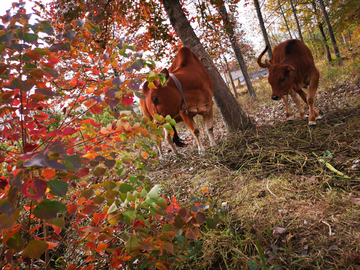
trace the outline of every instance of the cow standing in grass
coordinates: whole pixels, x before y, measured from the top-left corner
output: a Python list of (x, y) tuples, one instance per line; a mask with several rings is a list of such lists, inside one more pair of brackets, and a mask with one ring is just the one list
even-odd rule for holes
[[(309, 126), (312, 131), (315, 128), (317, 123), (316, 121), (321, 119), (320, 115), (314, 108), (315, 97), (317, 90), (319, 79), (319, 72), (315, 66), (313, 57), (310, 50), (302, 41), (295, 39), (291, 39), (281, 43), (274, 48), (273, 55), (270, 60), (265, 60), (265, 63), (260, 62), (262, 57), (268, 49), (268, 47), (259, 55), (257, 62), (260, 67), (269, 69), (268, 80), (272, 88), (272, 100), (278, 100), (283, 99), (286, 110), (286, 120), (292, 120), (292, 116), (288, 104), (288, 95), (290, 94), (297, 107), (301, 118), (306, 118), (306, 116), (299, 97), (300, 96), (309, 107)], [(302, 88), (308, 88), (307, 94)]]
[[(184, 121), (193, 133), (197, 143), (199, 152), (203, 152), (204, 148), (200, 141), (199, 137), (200, 133), (199, 129), (194, 121), (193, 117), (197, 115), (202, 115), (211, 145), (215, 144), (213, 132), (213, 103), (212, 99), (213, 93), (213, 83), (207, 71), (202, 63), (194, 53), (188, 47), (182, 47), (174, 59), (170, 68), (160, 71), (166, 76), (166, 82), (162, 85), (159, 79), (153, 82), (154, 86), (150, 88), (148, 81), (144, 83), (142, 92), (146, 98), (140, 100), (140, 106), (144, 114), (153, 119), (156, 114), (166, 117), (169, 114), (177, 123)], [(164, 129), (167, 142), (174, 153), (178, 153), (177, 152), (172, 142), (168, 131)], [(174, 141), (177, 146), (184, 146), (180, 140), (175, 129), (174, 136)], [(161, 157), (162, 153), (160, 146), (159, 151)]]

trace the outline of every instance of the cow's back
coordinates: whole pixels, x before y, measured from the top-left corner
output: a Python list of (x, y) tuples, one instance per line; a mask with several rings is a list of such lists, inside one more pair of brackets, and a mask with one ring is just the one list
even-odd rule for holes
[(182, 47), (179, 51), (177, 55), (173, 61), (171, 67), (169, 68), (169, 72), (174, 74), (181, 82), (184, 90), (185, 95), (190, 92), (200, 92), (203, 97), (207, 99), (212, 99), (213, 91), (213, 83), (211, 78), (203, 64), (195, 54), (187, 47)]
[(310, 66), (314, 65), (314, 60), (311, 51), (302, 41), (295, 39), (291, 39), (278, 44), (274, 49), (273, 56), (271, 60), (271, 64), (290, 63), (295, 66), (296, 65), (301, 65)]

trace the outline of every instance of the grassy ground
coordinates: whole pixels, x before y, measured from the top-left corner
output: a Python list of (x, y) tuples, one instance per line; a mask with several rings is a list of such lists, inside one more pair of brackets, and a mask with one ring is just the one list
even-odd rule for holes
[[(153, 181), (163, 183), (163, 193), (169, 197), (175, 195), (184, 205), (193, 197), (210, 197), (223, 215), (217, 230), (205, 230), (201, 241), (202, 251), (189, 257), (183, 269), (259, 269), (267, 267), (274, 269), (360, 269), (360, 205), (360, 151), (360, 66), (357, 61), (352, 60), (339, 67), (321, 63), (317, 64), (322, 75), (315, 106), (323, 116), (321, 124), (310, 134), (305, 120), (286, 122), (282, 102), (272, 102), (269, 97), (271, 91), (266, 79), (257, 80), (254, 85), (258, 97), (256, 102), (250, 101), (246, 94), (241, 96), (240, 102), (242, 106), (257, 122), (257, 127), (242, 133), (227, 134), (218, 115), (215, 121), (217, 147), (207, 148), (205, 156), (198, 156), (194, 141), (188, 131), (184, 130), (179, 133), (189, 144), (182, 152), (182, 159), (167, 153), (166, 158), (148, 175)], [(247, 89), (237, 89), (241, 93)], [(204, 134), (203, 141), (208, 143)]]

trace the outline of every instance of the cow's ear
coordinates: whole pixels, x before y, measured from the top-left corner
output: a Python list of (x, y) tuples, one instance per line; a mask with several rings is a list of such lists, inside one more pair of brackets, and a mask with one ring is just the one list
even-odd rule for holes
[(143, 85), (142, 90), (142, 92), (145, 96), (147, 94), (149, 90), (150, 90), (148, 86), (149, 82), (150, 81), (146, 81)]
[(295, 72), (296, 71), (294, 67), (290, 65), (287, 65), (286, 68), (286, 72), (290, 73), (291, 72)]
[(164, 74), (165, 79), (166, 77), (166, 82), (169, 78), (169, 72), (167, 68), (163, 68), (165, 69), (162, 69), (160, 73)]

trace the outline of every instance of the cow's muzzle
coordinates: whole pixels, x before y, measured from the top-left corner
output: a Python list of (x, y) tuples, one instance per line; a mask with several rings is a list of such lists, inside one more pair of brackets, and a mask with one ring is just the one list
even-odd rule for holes
[(279, 99), (278, 95), (273, 95), (270, 97), (274, 100), (278, 100)]

